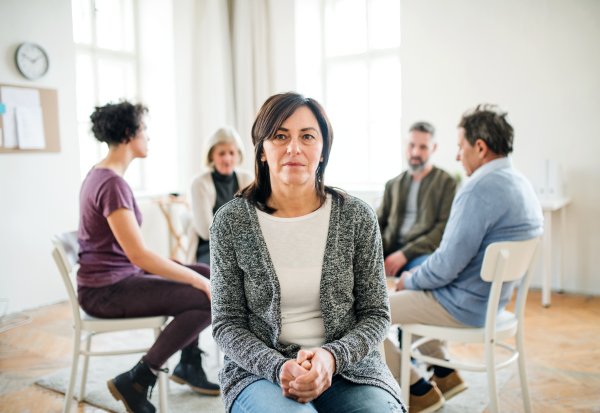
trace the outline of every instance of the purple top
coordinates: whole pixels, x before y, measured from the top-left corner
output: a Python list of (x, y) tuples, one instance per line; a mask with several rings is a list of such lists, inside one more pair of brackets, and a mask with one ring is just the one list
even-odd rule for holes
[(80, 221), (78, 233), (79, 248), (79, 261), (80, 267), (77, 277), (78, 287), (102, 287), (114, 284), (133, 274), (143, 272), (140, 268), (132, 264), (115, 238), (108, 224), (107, 217), (116, 210), (123, 207), (134, 211), (138, 224), (142, 224), (142, 217), (135, 200), (131, 189), (125, 180), (110, 169), (97, 168), (90, 171), (83, 182), (80, 194)]

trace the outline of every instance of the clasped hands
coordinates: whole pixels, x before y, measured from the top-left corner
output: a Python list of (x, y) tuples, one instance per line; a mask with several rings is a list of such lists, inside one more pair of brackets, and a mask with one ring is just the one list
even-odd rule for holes
[(281, 387), (283, 391), (284, 396), (302, 403), (307, 403), (315, 399), (331, 386), (333, 374), (335, 370), (335, 361), (332, 354), (327, 350), (320, 348), (315, 348), (311, 350), (299, 350), (296, 360), (288, 360), (282, 367), (280, 374)]

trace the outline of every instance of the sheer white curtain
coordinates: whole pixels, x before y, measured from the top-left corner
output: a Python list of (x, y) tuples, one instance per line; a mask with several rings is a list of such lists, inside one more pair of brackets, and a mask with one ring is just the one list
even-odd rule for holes
[[(227, 124), (234, 125), (238, 130), (244, 143), (247, 155), (243, 165), (247, 169), (253, 169), (253, 147), (250, 134), (252, 123), (263, 102), (272, 94), (271, 80), (272, 76), (270, 47), (269, 43), (268, 0), (198, 0), (196, 8), (196, 51), (197, 83), (194, 88), (196, 95), (195, 105), (198, 109), (197, 127), (203, 142), (216, 129)], [(198, 154), (202, 143), (196, 142), (192, 151)], [(202, 165), (194, 165), (193, 169), (198, 170)]]
[(244, 163), (247, 169), (253, 168), (253, 146), (251, 142), (251, 128), (255, 117), (263, 103), (272, 93), (272, 65), (269, 37), (268, 0), (234, 0), (232, 4), (233, 24), (233, 56), (236, 114), (236, 126), (247, 146), (247, 158)]

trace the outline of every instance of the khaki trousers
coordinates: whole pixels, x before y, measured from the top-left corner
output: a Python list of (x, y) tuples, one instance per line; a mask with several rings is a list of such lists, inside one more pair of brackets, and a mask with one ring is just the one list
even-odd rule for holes
[[(405, 290), (398, 292), (392, 292), (389, 296), (392, 324), (424, 324), (448, 327), (470, 327), (455, 319), (436, 299), (430, 290)], [(384, 343), (386, 363), (396, 379), (400, 384), (401, 351), (395, 346), (393, 342), (386, 338)], [(441, 359), (448, 359), (449, 356), (446, 343), (439, 340), (431, 340), (418, 348), (422, 354)], [(421, 377), (420, 373), (411, 362), (411, 370), (410, 385), (415, 384)], [(413, 336), (413, 341), (421, 337)]]

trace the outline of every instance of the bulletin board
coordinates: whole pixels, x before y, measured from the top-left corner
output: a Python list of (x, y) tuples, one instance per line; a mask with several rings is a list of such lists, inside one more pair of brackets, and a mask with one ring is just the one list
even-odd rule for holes
[[(40, 96), (40, 105), (42, 109), (43, 125), (44, 129), (45, 145), (45, 149), (30, 149), (8, 148), (4, 148), (5, 138), (0, 144), (0, 154), (15, 153), (55, 153), (60, 152), (60, 140), (58, 114), (58, 107), (57, 90), (53, 89), (33, 88), (28, 87), (4, 84), (0, 84), (0, 88), (5, 86), (19, 88), (38, 89)], [(0, 127), (4, 133), (2, 114), (0, 115)], [(0, 102), (2, 102), (1, 89), (0, 91)]]

